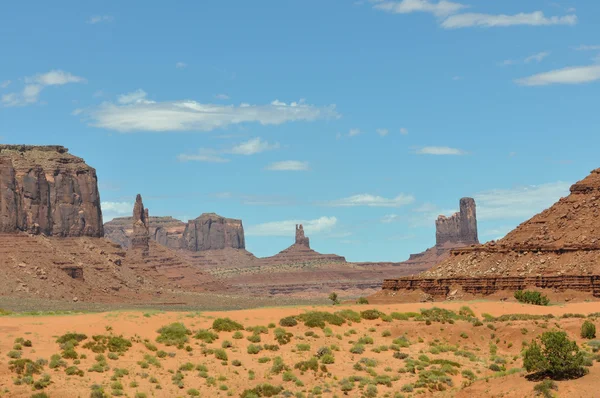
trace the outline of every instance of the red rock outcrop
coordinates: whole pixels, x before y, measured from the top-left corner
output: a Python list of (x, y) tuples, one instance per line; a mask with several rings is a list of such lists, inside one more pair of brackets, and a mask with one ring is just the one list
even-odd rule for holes
[(225, 248), (244, 249), (245, 245), (244, 231), (241, 220), (225, 218), (214, 213), (205, 213), (195, 219), (188, 222), (183, 233), (181, 248), (191, 251), (216, 250)]
[(486, 291), (499, 290), (515, 290), (528, 284), (538, 287), (550, 287), (556, 289), (568, 289), (598, 293), (596, 285), (600, 274), (600, 240), (597, 236), (600, 231), (600, 169), (596, 169), (587, 177), (571, 186), (569, 195), (561, 199), (554, 205), (521, 224), (502, 239), (484, 244), (452, 249), (449, 257), (431, 269), (412, 279), (401, 278), (395, 281), (391, 280), (385, 282), (383, 287), (406, 288), (419, 288), (437, 291), (441, 294), (452, 284), (463, 286), (474, 291), (479, 289), (484, 295)]
[(69, 154), (67, 147), (57, 146), (0, 145), (0, 232), (11, 233), (23, 231), (34, 234), (42, 234), (50, 236), (73, 237), (83, 236), (98, 237), (103, 236), (102, 216), (97, 181), (96, 171), (85, 163), (82, 159)]
[(304, 230), (302, 224), (298, 225), (297, 223), (296, 228), (296, 232), (295, 243), (298, 245), (302, 245), (307, 247), (310, 248), (310, 243), (309, 238), (305, 236)]
[(473, 198), (460, 198), (460, 211), (449, 217), (439, 215), (435, 223), (436, 227), (436, 245), (420, 253), (410, 255), (409, 259), (403, 263), (414, 267), (416, 272), (419, 272), (431, 268), (448, 257), (451, 249), (467, 246), (479, 243), (478, 239), (476, 213), (476, 206)]
[[(169, 216), (165, 217), (147, 216), (150, 239), (164, 246), (174, 249), (179, 249), (181, 246), (181, 239), (186, 226), (186, 223)], [(105, 237), (126, 249), (130, 247), (130, 242), (133, 231), (133, 217), (118, 217), (104, 224)]]
[(148, 255), (149, 251), (149, 243), (150, 239), (149, 228), (149, 213), (147, 208), (144, 208), (143, 202), (140, 194), (137, 194), (136, 200), (133, 211), (133, 224), (131, 240), (131, 248), (134, 250), (141, 250), (143, 255)]

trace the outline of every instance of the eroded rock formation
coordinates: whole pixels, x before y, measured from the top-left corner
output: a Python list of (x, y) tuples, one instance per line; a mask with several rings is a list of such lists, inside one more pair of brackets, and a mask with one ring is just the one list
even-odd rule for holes
[(83, 236), (98, 237), (103, 236), (102, 216), (95, 169), (87, 165), (82, 159), (69, 154), (66, 147), (56, 146), (0, 145), (0, 232), (11, 233), (24, 231), (34, 234), (42, 234), (50, 236), (73, 237)]
[(144, 208), (143, 202), (140, 194), (137, 194), (136, 200), (133, 211), (133, 230), (131, 238), (131, 248), (135, 250), (141, 250), (143, 255), (147, 255), (149, 251), (149, 243), (150, 239), (149, 226), (149, 213), (147, 208)]
[(460, 243), (466, 246), (472, 244), (478, 244), (477, 224), (476, 215), (476, 206), (473, 198), (460, 198), (460, 211), (449, 217), (441, 215), (436, 219), (436, 246), (440, 247), (447, 243)]
[(466, 197), (460, 199), (460, 210), (449, 217), (439, 215), (435, 223), (436, 227), (436, 245), (420, 253), (411, 254), (409, 259), (403, 263), (413, 265), (416, 270), (421, 271), (433, 267), (449, 256), (450, 250), (479, 243), (478, 239), (476, 213), (476, 207), (474, 199)]
[(192, 251), (215, 250), (227, 248), (241, 249), (245, 249), (245, 243), (244, 232), (241, 220), (225, 218), (214, 213), (205, 213), (195, 219), (188, 222), (183, 233), (181, 248)]
[[(155, 241), (164, 246), (174, 249), (179, 249), (181, 246), (181, 240), (186, 224), (181, 221), (169, 216), (163, 217), (149, 216), (147, 219), (150, 239)], [(130, 247), (130, 242), (133, 231), (133, 217), (118, 217), (104, 224), (105, 237), (126, 249)]]
[(310, 248), (310, 243), (309, 238), (305, 236), (303, 226), (302, 224), (298, 225), (297, 223), (296, 227), (296, 231), (295, 244), (300, 245), (306, 246), (306, 247)]

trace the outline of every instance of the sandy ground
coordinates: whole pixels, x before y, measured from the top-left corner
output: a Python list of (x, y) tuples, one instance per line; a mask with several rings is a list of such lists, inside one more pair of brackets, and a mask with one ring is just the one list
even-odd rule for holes
[[(580, 345), (585, 342), (578, 336), (583, 318), (552, 319), (548, 322), (540, 321), (493, 322), (495, 330), (488, 329), (487, 324), (477, 327), (466, 321), (443, 324), (396, 320), (385, 322), (380, 319), (338, 326), (326, 325), (332, 332), (329, 337), (319, 328), (310, 329), (302, 324), (285, 328), (294, 335), (289, 344), (281, 345), (278, 351), (264, 350), (255, 355), (247, 354), (251, 332), (243, 331), (243, 339), (233, 339), (233, 332), (219, 332), (217, 341), (207, 344), (190, 336), (189, 341), (191, 352), (156, 342), (158, 328), (174, 322), (182, 322), (189, 330), (210, 329), (215, 318), (228, 317), (247, 327), (278, 323), (281, 318), (315, 310), (334, 312), (344, 308), (359, 311), (373, 308), (385, 313), (414, 311), (435, 306), (458, 311), (461, 306), (468, 305), (479, 318), (484, 312), (496, 316), (504, 314), (551, 314), (558, 316), (568, 313), (589, 314), (600, 310), (598, 303), (578, 303), (541, 307), (508, 302), (467, 302), (329, 306), (264, 308), (223, 312), (189, 312), (131, 311), (55, 316), (0, 316), (0, 397), (30, 397), (37, 392), (27, 385), (15, 385), (16, 374), (10, 370), (8, 354), (13, 348), (16, 339), (21, 337), (32, 342), (32, 347), (22, 347), (22, 357), (34, 360), (62, 353), (56, 338), (68, 332), (82, 333), (88, 336), (76, 349), (76, 353), (87, 355), (77, 366), (84, 371), (84, 376), (66, 376), (64, 367), (49, 369), (47, 365), (41, 373), (49, 373), (52, 382), (44, 391), (51, 397), (90, 397), (92, 384), (101, 384), (109, 397), (115, 367), (127, 369), (129, 374), (120, 379), (125, 396), (133, 397), (144, 392), (148, 397), (187, 397), (190, 389), (196, 389), (202, 397), (239, 397), (244, 389), (251, 389), (262, 383), (280, 386), (298, 396), (340, 397), (344, 395), (340, 385), (342, 379), (354, 376), (373, 378), (379, 374), (391, 377), (391, 386), (377, 384), (377, 396), (411, 396), (420, 391), (416, 396), (465, 397), (533, 397), (534, 383), (524, 378), (522, 373), (501, 377), (490, 370), (490, 342), (497, 345), (497, 355), (505, 359), (507, 369), (522, 368), (520, 353), (523, 341), (528, 342), (537, 335), (558, 326)], [(415, 388), (413, 392), (400, 392), (403, 386), (416, 382), (419, 373), (404, 372), (406, 360), (393, 358), (393, 350), (372, 351), (374, 347), (391, 346), (393, 339), (405, 335), (412, 344), (399, 350), (415, 360), (425, 353), (430, 360), (446, 359), (460, 363), (457, 375), (451, 375), (452, 383), (444, 392)], [(87, 371), (95, 364), (95, 353), (82, 347), (92, 336), (102, 334), (133, 338), (133, 346), (117, 360), (107, 359), (110, 370), (100, 373)], [(591, 397), (600, 395), (600, 365), (595, 362), (588, 375), (576, 380), (558, 382), (560, 397)], [(335, 345), (340, 349), (332, 351), (336, 363), (326, 365), (327, 372), (302, 371), (293, 368), (296, 363), (310, 359), (320, 347)], [(148, 368), (142, 368), (145, 355), (156, 355), (144, 345), (145, 338), (161, 350), (176, 354), (157, 360), (160, 367), (150, 364)], [(183, 389), (174, 384), (171, 377), (187, 362), (206, 365), (208, 378), (202, 376), (198, 370), (183, 371)], [(284, 381), (281, 374), (272, 374), (273, 357), (281, 357), (299, 382)], [(454, 345), (473, 354), (474, 360), (450, 352), (430, 353), (430, 346), (442, 343)], [(232, 347), (226, 348), (228, 359), (227, 364), (205, 352), (207, 348), (219, 349), (225, 340), (232, 342)], [(364, 354), (354, 354), (349, 351), (359, 337), (371, 336), (375, 344), (366, 344)], [(369, 372), (355, 369), (355, 364), (363, 358), (375, 359), (377, 363)], [(368, 388), (357, 381), (346, 396), (358, 396)], [(276, 344), (271, 327), (258, 344)], [(469, 387), (468, 377), (460, 373), (464, 370), (471, 370), (477, 378)], [(300, 351), (297, 344), (309, 344), (308, 351)], [(306, 331), (314, 331), (317, 336), (305, 336)], [(67, 367), (74, 364), (74, 359), (66, 359)], [(233, 366), (233, 360), (239, 360), (242, 366)], [(436, 365), (428, 365), (423, 369), (430, 369)]]

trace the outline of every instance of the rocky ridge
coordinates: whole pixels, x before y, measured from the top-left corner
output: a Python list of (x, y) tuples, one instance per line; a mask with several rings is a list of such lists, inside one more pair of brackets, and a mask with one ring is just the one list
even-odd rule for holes
[(95, 169), (87, 165), (81, 158), (71, 155), (64, 146), (0, 145), (0, 233), (10, 233), (25, 232), (50, 236), (73, 237), (85, 236), (94, 237), (103, 237), (102, 216)]

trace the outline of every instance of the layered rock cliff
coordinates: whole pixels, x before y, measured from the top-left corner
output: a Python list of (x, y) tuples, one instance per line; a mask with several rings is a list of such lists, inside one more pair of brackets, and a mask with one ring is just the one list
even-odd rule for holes
[(0, 232), (9, 233), (25, 231), (34, 234), (42, 234), (50, 236), (73, 237), (85, 236), (94, 237), (103, 237), (103, 228), (96, 172), (81, 159), (68, 153), (68, 148), (58, 146), (0, 145)]
[(225, 218), (214, 213), (205, 213), (195, 219), (188, 222), (183, 233), (181, 248), (192, 251), (216, 250), (225, 248), (244, 249), (245, 245), (244, 231), (241, 220)]
[[(185, 223), (170, 216), (165, 217), (147, 216), (150, 239), (155, 241), (164, 246), (174, 249), (179, 249), (181, 245), (181, 238), (186, 227)], [(104, 224), (105, 237), (115, 243), (120, 245), (124, 248), (129, 248), (131, 237), (133, 233), (133, 217), (118, 217)]]

